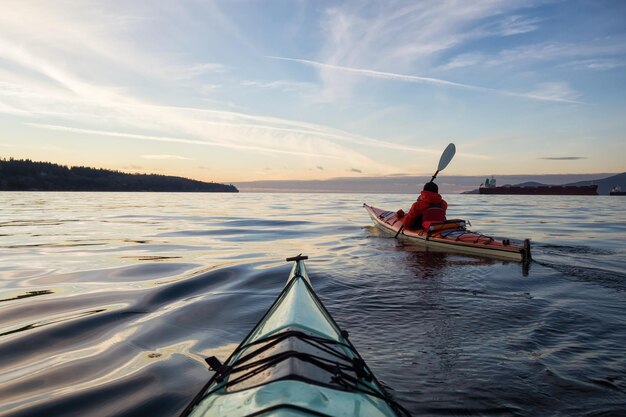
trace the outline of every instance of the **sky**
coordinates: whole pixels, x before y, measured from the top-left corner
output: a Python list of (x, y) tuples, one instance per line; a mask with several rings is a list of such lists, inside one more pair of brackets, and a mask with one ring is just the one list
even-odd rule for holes
[(432, 174), (447, 143), (454, 142), (458, 152), (444, 174), (458, 176), (620, 173), (626, 169), (626, 2), (597, 0), (545, 1), (464, 0), (452, 1), (197, 0), (162, 1), (3, 0), (0, 16), (0, 156), (145, 173), (158, 173), (226, 183), (275, 180), (316, 180)]

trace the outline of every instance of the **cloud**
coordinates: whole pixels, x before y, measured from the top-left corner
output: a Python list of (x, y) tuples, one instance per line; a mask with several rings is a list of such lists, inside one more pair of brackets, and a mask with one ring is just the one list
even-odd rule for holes
[(203, 63), (201, 64), (197, 64), (184, 68), (173, 68), (169, 70), (175, 78), (180, 79), (187, 79), (194, 78), (210, 73), (223, 73), (227, 72), (228, 67), (222, 64), (216, 63)]
[(586, 69), (598, 71), (606, 71), (626, 67), (626, 62), (622, 60), (616, 59), (607, 58), (605, 59), (600, 58), (596, 59), (591, 59), (579, 60), (571, 61), (562, 65), (572, 67), (578, 69)]
[(448, 63), (440, 68), (444, 70), (448, 70), (473, 66), (482, 62), (485, 60), (485, 56), (480, 53), (473, 52), (471, 53), (465, 53), (458, 55), (451, 59)]
[[(363, 1), (356, 3), (345, 3), (327, 10), (325, 27), (326, 43), (321, 56), (327, 63), (348, 66), (360, 66), (367, 62), (374, 63), (373, 67), (378, 68), (380, 64), (392, 62), (401, 68), (439, 52), (455, 47), (468, 40), (493, 35), (493, 29), (489, 31), (480, 27), (485, 25), (486, 19), (499, 16), (521, 7), (513, 2), (494, 0), (480, 0), (469, 2), (451, 2), (433, 1), (405, 2), (392, 0), (384, 3), (376, 1)], [(508, 26), (515, 26), (515, 20), (510, 20)], [(518, 26), (524, 19), (517, 17)]]
[[(380, 141), (359, 137), (323, 126), (274, 118), (232, 112), (151, 105), (134, 97), (127, 92), (84, 81), (69, 70), (32, 54), (9, 43), (3, 43), (0, 37), (0, 47), (7, 46), (3, 51), (4, 57), (53, 81), (59, 86), (54, 92), (48, 87), (41, 88), (35, 84), (30, 84), (30, 96), (36, 96), (37, 100), (20, 99), (20, 105), (32, 107), (26, 110), (34, 113), (45, 112), (50, 108), (63, 108), (67, 110), (66, 115), (58, 115), (71, 120), (71, 124), (86, 123), (91, 124), (99, 119), (109, 125), (113, 122), (124, 130), (149, 129), (163, 132), (174, 131), (183, 134), (189, 138), (175, 138), (178, 143), (198, 144), (253, 151), (339, 159), (347, 157), (382, 168), (387, 169), (355, 150), (336, 144), (336, 140), (351, 142), (368, 143), (372, 146), (394, 146)], [(121, 131), (105, 132), (101, 129), (82, 129), (84, 133), (142, 139), (173, 141), (164, 135), (138, 135)], [(39, 127), (70, 130), (72, 126), (56, 123), (41, 123)], [(74, 128), (77, 133), (83, 128)], [(203, 138), (197, 140), (188, 136)], [(52, 100), (56, 105), (50, 106)]]
[[(18, 116), (32, 116), (32, 113), (27, 111), (22, 110), (16, 107), (0, 102), (0, 113), (8, 114)], [(0, 83), (0, 87), (1, 85), (3, 83)]]
[(276, 89), (284, 91), (306, 91), (314, 89), (316, 87), (315, 84), (307, 82), (302, 82), (286, 80), (266, 81), (253, 81), (249, 80), (247, 81), (242, 81), (241, 85), (245, 87), (253, 87), (265, 89)]
[[(412, 91), (411, 83), (552, 102), (579, 103), (578, 86), (548, 79), (546, 83), (533, 82), (520, 88), (497, 84), (505, 90), (490, 89), (491, 81), (467, 81), (462, 71), (445, 76), (439, 69), (467, 68), (475, 65), (510, 66), (522, 73), (527, 63), (551, 60), (565, 63), (573, 58), (580, 68), (603, 70), (619, 66), (617, 43), (624, 38), (604, 38), (577, 45), (552, 41), (526, 46), (524, 42), (546, 36), (543, 30), (531, 36), (516, 36), (534, 31), (545, 23), (527, 15), (544, 0), (527, 3), (498, 0), (454, 1), (385, 1), (331, 2), (322, 7), (311, 7), (310, 2), (291, 2), (280, 19), (291, 20), (294, 12), (301, 12), (302, 26), (289, 21), (297, 31), (292, 38), (283, 38), (282, 24), (260, 34), (259, 30), (276, 14), (254, 2), (235, 2), (222, 10), (216, 2), (177, 2), (133, 3), (99, 2), (96, 6), (77, 1), (57, 2), (7, 0), (0, 21), (0, 110), (12, 123), (35, 122), (29, 126), (79, 134), (87, 140), (116, 144), (115, 138), (153, 142), (140, 153), (155, 155), (181, 154), (201, 158), (194, 150), (214, 157), (213, 148), (236, 150), (238, 157), (231, 169), (248, 168), (243, 161), (272, 157), (262, 163), (273, 166), (282, 155), (290, 155), (298, 169), (321, 167), (319, 175), (335, 175), (350, 166), (365, 167), (369, 175), (410, 170), (408, 163), (421, 164), (422, 155), (439, 157), (438, 135), (429, 124), (439, 123), (428, 115), (459, 110), (452, 106), (437, 110), (446, 95), (432, 97), (433, 109), (414, 114), (422, 98), (385, 118), (386, 126), (371, 119), (372, 109), (392, 108), (386, 100), (405, 87)], [(361, 82), (389, 88), (374, 79), (408, 83), (395, 85), (378, 98), (376, 89), (358, 89), (364, 100), (323, 106), (309, 100), (299, 102), (298, 92), (325, 95), (341, 94)], [(295, 45), (311, 60), (292, 60), (307, 67), (258, 58), (268, 54), (292, 57)], [(463, 140), (480, 121), (475, 119), (461, 131), (455, 125), (463, 120), (459, 118), (442, 128)], [(407, 153), (419, 154), (406, 163), (384, 151), (394, 151), (408, 161)], [(524, 80), (542, 78), (555, 72), (535, 72)], [(252, 16), (248, 25), (240, 25), (243, 12)], [(281, 91), (295, 91), (286, 102)], [(485, 160), (487, 155), (458, 154)], [(487, 37), (506, 37), (492, 44)], [(504, 46), (504, 50), (471, 49)], [(157, 141), (183, 146), (158, 146)], [(228, 111), (226, 100), (232, 100), (232, 111)], [(396, 99), (396, 109), (407, 104)], [(507, 82), (496, 75), (493, 82)], [(35, 137), (32, 130), (22, 137)]]
[(533, 91), (526, 93), (527, 96), (542, 100), (569, 103), (582, 103), (578, 100), (579, 94), (570, 87), (568, 83), (564, 82), (550, 82), (539, 84)]
[[(626, 51), (624, 42), (594, 41), (577, 43), (544, 42), (522, 45), (512, 48), (503, 49), (496, 53), (490, 55), (480, 52), (465, 52), (454, 57), (440, 68), (449, 69), (473, 66), (477, 66), (489, 68), (505, 66), (528, 66), (540, 62), (558, 61), (558, 65), (576, 65), (593, 69), (611, 69), (623, 62), (623, 55)], [(566, 61), (571, 58), (575, 61)]]
[[(152, 105), (126, 91), (86, 81), (64, 66), (47, 60), (42, 56), (36, 56), (0, 38), (3, 57), (47, 79), (47, 83), (29, 83), (21, 96), (12, 96), (28, 112), (58, 117), (70, 121), (63, 123), (39, 123), (37, 127), (107, 136), (214, 146), (252, 151), (338, 159), (348, 158), (384, 171), (390, 168), (366, 156), (358, 150), (344, 146), (340, 142), (392, 149), (402, 149), (410, 151), (432, 153), (430, 149), (425, 148), (402, 146), (319, 125), (277, 118), (217, 110)], [(158, 131), (158, 135), (142, 135), (133, 133), (136, 129)], [(116, 129), (102, 130), (101, 125), (115, 125)], [(56, 114), (49, 114), (49, 108), (64, 110)], [(98, 128), (73, 127), (98, 124)], [(166, 132), (177, 132), (174, 138)], [(0, 91), (0, 97), (7, 93)]]
[(318, 170), (322, 170), (323, 171), (324, 170), (323, 166), (319, 166), (318, 164), (317, 168)]
[(157, 154), (159, 155), (141, 155), (141, 157), (145, 159), (166, 160), (190, 160), (191, 158), (181, 156), (177, 155), (161, 154)]
[[(551, 32), (549, 16), (542, 7), (545, 3), (552, 4), (551, 0), (538, 0), (529, 3), (501, 0), (451, 1), (424, 0), (417, 2), (390, 0), (385, 2), (363, 0), (359, 2), (345, 2), (327, 9), (324, 27), (325, 45), (316, 55), (294, 61), (317, 68), (321, 86), (319, 101), (331, 102), (341, 98), (351, 99), (350, 94), (365, 76), (495, 93), (534, 100), (579, 104), (579, 100), (551, 95), (545, 96), (501, 89), (442, 79), (435, 70), (447, 70), (478, 66), (482, 68), (506, 66), (519, 73), (540, 61), (560, 64), (570, 58), (594, 58), (618, 55), (623, 57), (626, 47), (622, 37), (606, 37), (575, 43), (552, 41), (527, 44), (528, 39), (533, 42)], [(518, 37), (541, 29), (542, 33), (531, 37)], [(612, 66), (608, 63), (598, 65), (597, 69)], [(409, 76), (404, 74), (426, 74), (430, 76)], [(282, 54), (283, 58), (298, 58)], [(503, 48), (494, 53), (493, 48)]]
[(200, 87), (200, 91), (205, 94), (210, 94), (223, 87), (221, 86), (223, 85), (215, 84), (204, 84)]
[(503, 19), (499, 20), (499, 33), (504, 36), (509, 36), (527, 33), (537, 30), (540, 19), (534, 18), (527, 18), (523, 16), (519, 15), (512, 15), (506, 16)]
[(565, 157), (542, 157), (538, 159), (551, 160), (576, 160), (589, 159), (586, 157), (567, 156)]
[(348, 171), (352, 172), (357, 173), (362, 173), (362, 170), (354, 168), (352, 168)]
[[(145, 43), (138, 48), (134, 36), (139, 24), (144, 24), (148, 21), (138, 9), (123, 8), (116, 10), (103, 4), (97, 6), (73, 1), (63, 2), (62, 8), (58, 3), (38, 2), (28, 4), (20, 1), (6, 0), (3, 4), (3, 11), (0, 15), (0, 43), (13, 40), (20, 49), (33, 51), (43, 60), (58, 60), (64, 64), (78, 68), (91, 77), (108, 77), (108, 74), (133, 73), (140, 74), (145, 77), (159, 77), (165, 75), (165, 65), (148, 52)], [(2, 44), (0, 56), (11, 52)]]
[[(523, 16), (516, 11), (528, 9), (527, 3), (502, 0), (447, 1), (432, 0), (412, 1), (391, 0), (383, 2), (375, 0), (356, 2), (341, 2), (338, 6), (327, 8), (324, 25), (325, 44), (313, 61), (346, 68), (369, 68), (376, 71), (394, 73), (418, 72), (427, 73), (443, 53), (460, 48), (465, 44), (491, 37), (506, 37), (535, 30), (538, 26), (538, 21)], [(320, 78), (324, 87), (322, 98), (328, 101), (348, 94), (358, 81), (344, 73), (333, 72), (331, 67), (320, 67)]]

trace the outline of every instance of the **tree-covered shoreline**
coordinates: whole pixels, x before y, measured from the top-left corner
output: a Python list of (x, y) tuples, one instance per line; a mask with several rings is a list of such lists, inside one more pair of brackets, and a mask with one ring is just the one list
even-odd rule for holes
[(7, 159), (0, 159), (0, 191), (81, 191), (138, 192), (142, 191), (153, 192), (238, 192), (237, 188), (231, 184), (227, 185), (218, 183), (200, 181), (179, 177), (154, 174), (131, 174), (117, 171), (80, 166), (74, 166), (70, 167), (48, 162), (35, 162), (28, 159), (22, 160), (11, 158)]

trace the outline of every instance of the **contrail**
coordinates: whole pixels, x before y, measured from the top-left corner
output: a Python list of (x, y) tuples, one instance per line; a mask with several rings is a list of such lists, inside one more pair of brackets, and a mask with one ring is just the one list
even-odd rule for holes
[(279, 60), (295, 62), (315, 67), (359, 74), (369, 77), (408, 82), (430, 84), (458, 88), (469, 90), (495, 93), (504, 95), (544, 101), (560, 102), (564, 103), (583, 104), (582, 102), (563, 98), (542, 96), (538, 94), (524, 93), (519, 93), (459, 83), (436, 78), (399, 74), (365, 69), (357, 68), (345, 67), (308, 60), (273, 56), (266, 56), (267, 58)]
[(332, 159), (342, 159), (342, 157), (334, 155), (292, 151), (283, 149), (273, 149), (261, 147), (215, 142), (200, 140), (162, 136), (144, 135), (120, 132), (86, 129), (67, 126), (35, 123), (24, 123), (37, 128), (52, 130), (74, 132), (102, 136), (116, 137), (143, 140), (179, 143), (207, 146), (213, 146), (227, 148), (249, 150), (260, 151), (264, 152), (305, 156), (313, 156)]

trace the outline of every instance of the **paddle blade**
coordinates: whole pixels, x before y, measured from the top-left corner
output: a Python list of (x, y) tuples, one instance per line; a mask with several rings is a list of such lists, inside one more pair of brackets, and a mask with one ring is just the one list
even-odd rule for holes
[(450, 143), (444, 151), (442, 155), (441, 156), (437, 170), (438, 172), (441, 171), (446, 168), (455, 155), (456, 149), (454, 144)]

